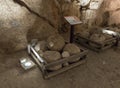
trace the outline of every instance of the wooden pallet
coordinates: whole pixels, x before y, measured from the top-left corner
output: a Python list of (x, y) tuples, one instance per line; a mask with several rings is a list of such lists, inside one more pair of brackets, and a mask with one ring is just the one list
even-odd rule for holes
[[(77, 66), (85, 63), (86, 62), (86, 58), (88, 51), (89, 50), (81, 49), (82, 52), (75, 55), (71, 56), (67, 58), (61, 59), (57, 61), (51, 63), (41, 62), (39, 61), (38, 56), (36, 56), (39, 55), (34, 49), (31, 45), (31, 49), (28, 50), (30, 50), (30, 54), (34, 60), (35, 60), (39, 67), (43, 75), (43, 78), (47, 79), (48, 78), (52, 77), (63, 72), (73, 68)], [(47, 68), (51, 68), (50, 67), (65, 63), (68, 62), (69, 64), (70, 65), (61, 68), (61, 69), (54, 71), (48, 71)], [(76, 62), (72, 63), (69, 63), (69, 61), (75, 59), (76, 58), (80, 58), (80, 60)], [(35, 55), (35, 54), (36, 53), (38, 55)], [(44, 60), (42, 57), (43, 61), (44, 61)]]
[[(117, 38), (113, 37), (107, 40), (102, 43), (98, 43), (87, 38), (85, 38), (81, 36), (78, 34), (76, 35), (75, 36), (74, 41), (79, 44), (87, 48), (97, 52), (100, 52), (110, 48), (116, 44), (116, 39)], [(91, 46), (90, 43), (94, 44), (96, 46), (98, 47)]]

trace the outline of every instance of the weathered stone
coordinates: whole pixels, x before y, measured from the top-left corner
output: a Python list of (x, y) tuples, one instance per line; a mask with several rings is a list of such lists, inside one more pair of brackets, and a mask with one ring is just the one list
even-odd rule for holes
[[(81, 51), (79, 47), (77, 45), (69, 43), (70, 44), (66, 44), (63, 50), (64, 51), (70, 52), (69, 53), (70, 55), (74, 55), (80, 53), (81, 53)], [(78, 58), (74, 58), (74, 59), (69, 61), (70, 63), (75, 62), (79, 60), (80, 60), (79, 56)]]
[(65, 42), (64, 38), (60, 35), (59, 34), (57, 35), (53, 35), (48, 37), (47, 42), (48, 49), (55, 51), (61, 51), (63, 48), (65, 44)]
[[(44, 52), (43, 56), (45, 60), (49, 63), (51, 63), (61, 59), (61, 56), (59, 52), (55, 51), (48, 51)], [(61, 64), (57, 64), (59, 65), (49, 67), (48, 70), (53, 70), (51, 71), (57, 70), (63, 67), (62, 66)]]
[(47, 46), (47, 42), (45, 40), (41, 40), (43, 41), (40, 41), (36, 44), (34, 48), (35, 48), (36, 51), (40, 51), (40, 50), (44, 52), (45, 51), (48, 49)]
[(101, 44), (105, 41), (105, 36), (101, 34), (93, 34), (93, 36), (92, 34), (90, 38), (93, 42), (94, 41)]

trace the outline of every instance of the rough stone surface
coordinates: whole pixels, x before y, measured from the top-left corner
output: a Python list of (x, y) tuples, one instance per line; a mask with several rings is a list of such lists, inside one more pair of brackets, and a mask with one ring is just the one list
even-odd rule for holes
[(64, 38), (60, 35), (51, 35), (53, 36), (49, 36), (47, 40), (47, 43), (48, 49), (55, 51), (61, 51), (63, 48), (65, 44), (65, 42)]
[[(69, 53), (71, 56), (76, 54), (81, 53), (81, 52), (80, 48), (76, 45), (71, 43), (67, 43), (69, 44), (66, 44), (63, 50), (64, 51), (70, 52)], [(81, 58), (75, 58), (69, 61), (70, 63), (75, 62), (76, 62)]]
[(120, 17), (120, 0), (104, 0), (104, 1), (101, 6), (101, 7), (98, 12), (97, 18), (97, 22), (95, 22), (99, 25), (106, 26), (116, 24), (114, 25), (119, 25), (120, 23), (120, 19), (119, 21)]
[(15, 3), (11, 0), (0, 0), (0, 7), (1, 5), (0, 10), (0, 51), (3, 52), (7, 52), (5, 53), (10, 52), (11, 54), (11, 52), (23, 49), (25, 49), (27, 45), (27, 41), (26, 37), (28, 29), (31, 28), (31, 27), (35, 20), (35, 16), (30, 13), (26, 8), (22, 7), (19, 5)]
[[(61, 56), (59, 52), (55, 51), (45, 51), (43, 55), (43, 58), (48, 62), (46, 63), (51, 63), (61, 59)], [(46, 69), (49, 70), (54, 71), (59, 69), (63, 67), (62, 66), (61, 64), (57, 64), (59, 65), (52, 66)]]
[(101, 44), (102, 43), (105, 41), (105, 36), (102, 34), (93, 34), (93, 36), (92, 34), (90, 38), (93, 42), (94, 41)]
[(53, 35), (57, 33), (57, 30), (52, 27), (47, 23), (43, 20), (39, 18), (38, 18), (35, 23), (33, 27), (28, 31), (27, 38), (29, 42), (31, 39), (35, 39), (42, 40), (46, 39), (51, 35)]

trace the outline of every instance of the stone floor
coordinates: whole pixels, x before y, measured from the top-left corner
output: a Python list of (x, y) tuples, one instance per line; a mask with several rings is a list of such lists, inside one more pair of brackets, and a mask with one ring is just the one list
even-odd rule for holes
[(3, 56), (5, 55), (0, 55), (0, 88), (120, 88), (120, 51), (115, 51), (114, 49), (110, 49), (101, 53), (97, 53), (90, 51), (87, 59), (87, 63), (83, 65), (77, 67), (71, 70), (65, 72), (50, 79), (46, 80), (45, 81), (42, 77), (41, 71), (36, 67), (35, 68), (28, 71), (25, 71), (20, 67), (19, 60), (22, 57), (26, 57), (27, 55), (28, 54), (24, 51), (17, 53), (13, 55)]

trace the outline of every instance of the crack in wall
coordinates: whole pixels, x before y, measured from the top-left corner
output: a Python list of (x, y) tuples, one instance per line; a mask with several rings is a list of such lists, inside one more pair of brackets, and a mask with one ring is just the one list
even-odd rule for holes
[(25, 7), (28, 11), (40, 18), (44, 20), (45, 21), (54, 28), (55, 28), (54, 24), (49, 20), (39, 14), (31, 9), (30, 8), (30, 7), (26, 5), (26, 3), (20, 0), (13, 0), (13, 1), (21, 6)]

